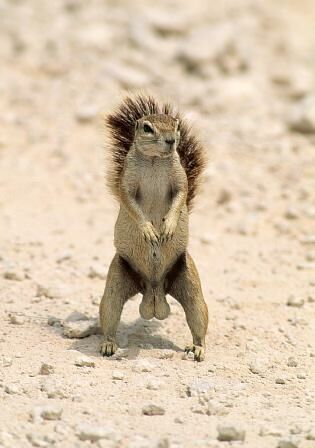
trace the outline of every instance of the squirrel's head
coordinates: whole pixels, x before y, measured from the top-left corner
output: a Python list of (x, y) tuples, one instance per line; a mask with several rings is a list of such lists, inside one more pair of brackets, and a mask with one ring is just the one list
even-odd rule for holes
[(138, 151), (147, 156), (164, 158), (172, 155), (176, 149), (178, 145), (180, 137), (179, 120), (174, 118), (169, 115), (159, 114), (151, 115), (145, 116), (136, 121), (135, 128), (135, 133), (133, 145)]

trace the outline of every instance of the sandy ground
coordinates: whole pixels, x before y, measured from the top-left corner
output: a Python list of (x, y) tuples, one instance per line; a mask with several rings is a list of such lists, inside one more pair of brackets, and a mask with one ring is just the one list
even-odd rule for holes
[[(315, 7), (313, 1), (166, 1), (0, 0), (0, 311), (2, 324), (0, 338), (0, 447), (190, 447), (315, 448), (314, 326), (315, 308), (315, 119), (313, 95), (315, 84)], [(196, 124), (210, 156), (204, 183), (190, 222), (190, 249), (198, 267), (210, 313), (206, 360), (195, 364), (182, 350), (191, 339), (181, 307), (171, 298), (172, 315), (165, 321), (143, 321), (138, 317), (139, 296), (129, 301), (124, 310), (118, 338), (121, 348), (113, 360), (99, 357), (100, 334), (81, 339), (64, 337), (65, 319), (96, 318), (109, 264), (113, 255), (113, 228), (119, 207), (105, 190), (104, 173), (106, 154), (99, 113), (110, 109), (124, 90), (144, 89), (172, 100)], [(235, 437), (246, 440), (229, 442), (219, 440), (230, 425)], [(154, 410), (163, 415), (143, 415), (149, 405)]]

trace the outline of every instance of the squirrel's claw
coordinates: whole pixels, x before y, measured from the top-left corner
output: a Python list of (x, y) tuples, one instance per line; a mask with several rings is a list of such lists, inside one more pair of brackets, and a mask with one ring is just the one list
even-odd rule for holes
[(151, 222), (146, 222), (142, 227), (142, 234), (146, 242), (153, 244), (153, 245), (158, 243), (158, 235), (156, 230)]
[(163, 242), (167, 242), (172, 239), (176, 229), (177, 223), (175, 223), (173, 219), (165, 218), (163, 220), (164, 224), (162, 228), (161, 236), (160, 240), (163, 244)]

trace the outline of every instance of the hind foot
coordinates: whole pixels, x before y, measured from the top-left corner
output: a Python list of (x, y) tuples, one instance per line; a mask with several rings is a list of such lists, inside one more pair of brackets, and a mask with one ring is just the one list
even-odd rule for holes
[(109, 357), (111, 356), (117, 351), (118, 347), (116, 343), (117, 342), (105, 340), (101, 345), (100, 350), (101, 355), (104, 356)]
[(205, 348), (201, 346), (193, 344), (192, 344), (185, 347), (185, 353), (187, 353), (187, 354), (191, 352), (194, 353), (194, 360), (200, 362), (204, 360), (205, 358)]

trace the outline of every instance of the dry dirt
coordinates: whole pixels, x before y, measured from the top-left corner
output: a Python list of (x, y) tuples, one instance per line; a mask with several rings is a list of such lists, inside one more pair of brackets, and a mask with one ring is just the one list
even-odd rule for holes
[[(166, 1), (0, 0), (0, 312), (2, 321), (0, 339), (0, 447), (191, 447), (310, 448), (315, 446), (314, 330), (315, 302), (315, 117), (313, 95), (315, 84), (315, 6), (313, 1)], [(208, 150), (209, 162), (202, 190), (191, 218), (190, 249), (198, 266), (210, 315), (205, 363), (195, 363), (182, 352), (190, 336), (181, 307), (171, 299), (172, 315), (165, 321), (142, 321), (138, 315), (139, 296), (127, 303), (119, 330), (120, 351), (113, 359), (102, 359), (99, 354), (100, 334), (81, 339), (70, 339), (64, 336), (64, 319), (96, 318), (108, 267), (113, 255), (113, 229), (118, 207), (106, 191), (104, 179), (106, 156), (99, 113), (110, 110), (125, 89), (132, 91), (144, 89), (172, 100), (196, 125)], [(226, 425), (234, 427), (234, 436), (246, 439), (229, 443), (218, 440)], [(145, 409), (161, 414), (144, 416)]]

